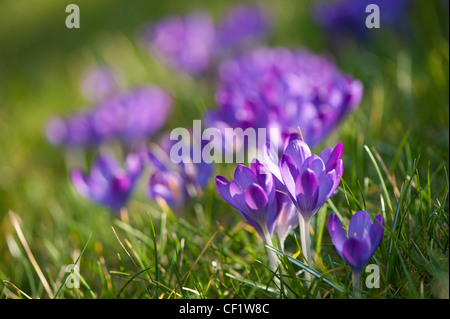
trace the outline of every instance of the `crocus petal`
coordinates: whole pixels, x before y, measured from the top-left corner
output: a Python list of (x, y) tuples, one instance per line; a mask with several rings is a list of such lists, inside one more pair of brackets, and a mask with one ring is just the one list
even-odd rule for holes
[(131, 153), (127, 156), (125, 166), (128, 173), (132, 179), (134, 181), (140, 174), (142, 170), (142, 162), (141, 158), (139, 154)]
[(116, 170), (121, 169), (119, 164), (115, 158), (107, 154), (101, 154), (103, 155), (99, 156), (93, 165), (91, 171), (91, 176), (93, 179), (102, 178), (109, 180), (114, 176)]
[(274, 183), (273, 176), (271, 172), (268, 167), (263, 164), (256, 159), (251, 163), (251, 169), (255, 174), (256, 177), (259, 184), (259, 185), (264, 186), (265, 190), (268, 192), (272, 192), (274, 189)]
[(365, 263), (366, 258), (364, 249), (363, 245), (360, 241), (355, 238), (349, 238), (345, 243), (343, 247), (343, 257), (350, 266), (355, 273), (360, 273)]
[(230, 183), (225, 177), (221, 176), (216, 176), (216, 187), (219, 193), (230, 205), (234, 206), (234, 201), (230, 193)]
[(313, 171), (308, 168), (303, 174), (298, 177), (296, 182), (295, 189), (296, 196), (297, 202), (297, 207), (299, 208), (300, 212), (305, 219), (311, 218), (316, 211), (316, 206), (318, 198), (319, 192), (319, 184), (317, 179)]
[(293, 159), (289, 156), (285, 154), (281, 157), (280, 164), (280, 170), (283, 181), (289, 194), (294, 198), (296, 197), (295, 188), (295, 182), (297, 178), (299, 173), (297, 169), (297, 167)]
[(336, 179), (337, 179), (336, 174), (336, 173), (333, 169), (332, 171), (322, 175), (319, 179), (319, 189), (318, 202), (318, 206), (322, 206), (334, 193), (335, 190), (337, 186)]
[(347, 240), (346, 234), (341, 222), (338, 216), (334, 213), (333, 212), (329, 220), (328, 229), (332, 242), (341, 258), (344, 258), (343, 252), (343, 248), (345, 243)]
[(279, 237), (281, 243), (284, 243), (285, 239), (292, 229), (295, 229), (297, 226), (299, 221), (296, 208), (288, 196), (280, 192), (276, 192), (277, 206), (278, 212), (274, 227)]
[(320, 156), (325, 164), (327, 163), (333, 150), (331, 147), (328, 147), (326, 148), (321, 152), (319, 156)]
[(249, 187), (245, 193), (245, 200), (249, 208), (253, 210), (257, 210), (261, 212), (261, 210), (264, 210), (266, 205), (268, 204), (268, 199), (267, 195), (263, 189), (262, 187), (257, 184), (254, 184)]
[(73, 169), (71, 173), (71, 179), (74, 186), (78, 193), (84, 197), (88, 197), (89, 195), (89, 183), (86, 177), (80, 169)]
[(384, 225), (385, 227), (384, 220), (382, 216), (383, 215), (377, 215), (375, 218), (371, 228), (370, 229), (369, 233), (371, 242), (371, 246), (372, 252), (371, 250), (371, 255), (373, 255), (378, 246), (381, 242), (384, 234)]
[(306, 169), (308, 168), (312, 170), (317, 177), (319, 177), (325, 169), (325, 165), (321, 157), (320, 157), (316, 155), (312, 155), (306, 159), (301, 169), (302, 172)]
[(257, 182), (257, 179), (255, 174), (252, 170), (247, 167), (243, 165), (239, 164), (236, 168), (234, 175), (234, 181), (239, 184), (239, 185), (242, 189), (246, 189), (252, 184)]
[(329, 171), (335, 168), (339, 161), (342, 157), (343, 153), (343, 144), (341, 140), (335, 147), (330, 155), (328, 160), (326, 163), (326, 170)]
[(284, 154), (285, 154), (291, 157), (295, 162), (297, 167), (300, 168), (302, 167), (303, 163), (306, 159), (307, 158), (311, 156), (311, 151), (309, 147), (306, 143), (301, 140), (296, 139), (292, 139), (289, 143), (285, 150)]
[(354, 237), (358, 239), (359, 240), (363, 240), (364, 231), (369, 232), (371, 228), (372, 224), (370, 216), (366, 211), (357, 211), (352, 217), (349, 224), (348, 237), (350, 238)]
[(279, 164), (278, 156), (275, 150), (272, 149), (266, 145), (263, 145), (263, 148), (261, 152), (261, 160), (275, 177), (275, 182), (277, 185), (278, 181), (282, 184), (282, 178), (280, 169)]

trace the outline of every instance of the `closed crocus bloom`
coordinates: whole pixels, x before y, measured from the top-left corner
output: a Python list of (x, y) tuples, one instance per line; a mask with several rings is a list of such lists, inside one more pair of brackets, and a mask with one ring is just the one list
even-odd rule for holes
[[(216, 186), (219, 193), (224, 199), (238, 211), (241, 215), (257, 232), (267, 245), (273, 246), (272, 237), (279, 212), (277, 208), (277, 201), (275, 187), (272, 175), (265, 165), (255, 160), (249, 168), (243, 165), (238, 165), (234, 174), (234, 180), (231, 182), (222, 176), (216, 176)], [(278, 259), (273, 251), (268, 250), (268, 254), (272, 270), (276, 272), (278, 265)]]
[(142, 161), (138, 154), (132, 153), (127, 156), (125, 163), (125, 169), (120, 165), (114, 157), (104, 154), (98, 157), (92, 167), (89, 176), (77, 168), (72, 170), (71, 175), (72, 183), (79, 194), (97, 203), (107, 207), (115, 213), (119, 213), (121, 209), (125, 207), (131, 195), (138, 178), (142, 170)]
[(293, 139), (288, 144), (280, 161), (280, 171), (282, 179), (286, 187), (287, 192), (305, 221), (309, 221), (312, 217), (335, 192), (343, 173), (343, 163), (342, 159), (343, 149), (343, 145), (340, 141), (334, 149), (328, 148), (324, 149), (319, 156), (312, 154), (310, 149), (306, 143), (298, 139)]
[(243, 165), (238, 165), (234, 174), (234, 179), (231, 183), (223, 176), (216, 176), (216, 184), (219, 194), (231, 205), (235, 208), (250, 225), (254, 227), (257, 232), (267, 244), (272, 236), (277, 215), (277, 203), (275, 195), (275, 189), (272, 175), (264, 165), (258, 162), (253, 162), (250, 169)]
[(189, 146), (189, 162), (183, 162), (177, 163), (173, 162), (170, 156), (171, 149), (174, 145), (176, 141), (170, 140), (169, 135), (167, 134), (162, 137), (157, 145), (152, 145), (151, 149), (145, 152), (148, 158), (151, 169), (152, 170), (147, 194), (150, 199), (157, 200), (158, 196), (164, 199), (168, 205), (174, 208), (179, 208), (187, 199), (200, 195), (209, 182), (213, 173), (214, 167), (213, 163), (206, 163), (203, 159), (198, 163), (193, 163), (192, 158), (195, 147)]
[(187, 196), (187, 192), (185, 184), (183, 179), (177, 172), (165, 171), (157, 171), (151, 175), (149, 182), (148, 188), (146, 193), (149, 198), (160, 204), (162, 199), (168, 205), (173, 208), (178, 208), (182, 206), (185, 202)]
[(366, 211), (357, 211), (352, 217), (350, 221), (347, 235), (337, 215), (333, 213), (330, 218), (328, 228), (332, 241), (338, 253), (349, 265), (354, 273), (360, 274), (365, 264), (371, 259), (382, 240), (384, 232), (384, 220), (381, 214), (376, 216), (372, 224), (370, 216)]

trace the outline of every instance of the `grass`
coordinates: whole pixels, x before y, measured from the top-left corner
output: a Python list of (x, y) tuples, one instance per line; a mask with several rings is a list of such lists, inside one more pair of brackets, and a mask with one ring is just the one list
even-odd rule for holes
[[(336, 212), (346, 226), (354, 211), (366, 209), (372, 218), (381, 213), (387, 222), (384, 238), (371, 262), (380, 268), (380, 288), (365, 289), (365, 280), (370, 273), (362, 273), (363, 298), (449, 298), (449, 178), (448, 11), (442, 1), (414, 0), (410, 11), (411, 23), (408, 33), (398, 36), (382, 28), (371, 41), (362, 45), (351, 42), (343, 48), (329, 47), (324, 33), (311, 22), (306, 2), (281, 1), (276, 10), (278, 17), (269, 45), (306, 46), (317, 52), (330, 52), (339, 68), (364, 82), (365, 92), (361, 105), (315, 152), (342, 139), (344, 146), (344, 176), (338, 192), (312, 220), (312, 244), (316, 266), (313, 270), (302, 262), (298, 229), (287, 238), (284, 255), (275, 247), (265, 247), (253, 229), (244, 222), (237, 212), (218, 195), (213, 182), (209, 184), (200, 198), (192, 199), (180, 212), (162, 208), (144, 197), (145, 177), (127, 211), (118, 217), (78, 196), (68, 177), (68, 170), (75, 162), (86, 166), (96, 153), (78, 154), (64, 152), (49, 145), (43, 134), (44, 123), (51, 114), (67, 114), (87, 104), (80, 95), (78, 83), (83, 70), (96, 63), (106, 63), (118, 66), (125, 76), (129, 87), (149, 82), (158, 83), (176, 92), (176, 111), (167, 128), (190, 125), (206, 107), (213, 106), (214, 87), (206, 80), (197, 81), (168, 70), (154, 61), (135, 44), (135, 31), (143, 22), (175, 12), (181, 13), (201, 5), (217, 16), (228, 4), (193, 2), (181, 2), (155, 5), (140, 0), (132, 7), (124, 1), (79, 1), (83, 26), (76, 31), (63, 28), (65, 1), (28, 2), (26, 7), (18, 1), (0, 2), (0, 252), (0, 298), (153, 298), (175, 299), (248, 298), (353, 298), (351, 271), (337, 254), (328, 235), (327, 224), (331, 212)], [(274, 274), (269, 268), (266, 248), (278, 252), (283, 275)], [(216, 174), (231, 177), (234, 166), (224, 164), (217, 167)], [(79, 278), (80, 289), (68, 289), (65, 283)], [(305, 270), (314, 278), (309, 286), (303, 280)], [(79, 271), (65, 272), (66, 265), (79, 265)], [(22, 19), (15, 18), (20, 11)]]

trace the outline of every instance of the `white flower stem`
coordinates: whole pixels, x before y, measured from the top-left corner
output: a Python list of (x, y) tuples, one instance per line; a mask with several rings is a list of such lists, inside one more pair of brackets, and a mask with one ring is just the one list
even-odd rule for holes
[[(278, 268), (278, 263), (279, 265), (278, 259), (274, 251), (270, 250), (271, 249), (266, 249), (268, 254), (270, 266), (273, 271), (276, 272)], [(273, 247), (274, 247), (272, 240), (272, 239), (266, 226), (263, 228), (264, 238), (263, 237), (265, 244), (270, 246)]]
[[(305, 260), (309, 267), (313, 268), (313, 262), (311, 254), (310, 231), (310, 219), (306, 220), (303, 217), (300, 213), (298, 213), (299, 217), (299, 226), (300, 231), (301, 243), (302, 252), (305, 258)], [(311, 274), (307, 271), (305, 269), (305, 279), (307, 283), (308, 288), (311, 282)]]
[(352, 280), (353, 294), (356, 299), (361, 299), (361, 275), (362, 274), (353, 272)]

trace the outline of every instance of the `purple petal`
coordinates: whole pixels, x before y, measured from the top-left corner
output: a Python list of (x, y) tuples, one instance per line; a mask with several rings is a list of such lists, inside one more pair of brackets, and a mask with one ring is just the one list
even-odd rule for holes
[(279, 237), (281, 242), (283, 243), (285, 239), (291, 230), (296, 228), (299, 221), (296, 208), (288, 196), (280, 192), (276, 192), (278, 212), (274, 227)]
[(371, 253), (372, 255), (376, 252), (375, 251), (381, 242), (384, 234), (384, 225), (385, 227), (384, 220), (382, 216), (383, 215), (377, 215), (375, 218), (371, 228), (369, 232), (371, 242), (371, 246), (372, 250)]
[(366, 255), (363, 244), (355, 238), (349, 238), (345, 243), (343, 247), (343, 257), (350, 266), (355, 273), (360, 273), (366, 261)]
[(216, 176), (216, 187), (219, 193), (230, 205), (234, 206), (234, 201), (230, 193), (230, 183), (225, 177), (221, 176)]
[(257, 183), (257, 179), (255, 174), (252, 170), (247, 167), (243, 165), (239, 164), (236, 168), (234, 175), (234, 180), (242, 189), (246, 189), (251, 185), (254, 183)]
[(80, 169), (73, 169), (71, 173), (71, 179), (74, 186), (78, 193), (84, 197), (89, 197), (89, 183), (86, 177)]
[(311, 151), (308, 145), (304, 142), (300, 140), (296, 139), (292, 139), (289, 143), (285, 150), (284, 154), (285, 154), (291, 157), (295, 162), (297, 167), (301, 168), (303, 164), (306, 159), (307, 158), (311, 156)]
[(322, 206), (329, 198), (333, 195), (337, 185), (336, 182), (336, 173), (333, 169), (333, 171), (326, 173), (328, 174), (323, 174), (319, 179), (319, 188), (318, 205)]
[(316, 176), (317, 177), (321, 176), (322, 173), (325, 169), (325, 165), (321, 157), (320, 157), (316, 155), (312, 155), (306, 159), (302, 167), (302, 171), (303, 171), (308, 168), (312, 170)]
[(258, 184), (253, 184), (246, 190), (245, 195), (245, 199), (246, 203), (250, 209), (257, 211), (264, 211), (269, 201), (267, 195), (260, 185), (256, 185)]
[(139, 176), (141, 172), (143, 167), (143, 163), (140, 155), (135, 153), (131, 153), (127, 156), (125, 164), (126, 169), (132, 180), (133, 181), (135, 181), (138, 176)]
[(331, 147), (328, 147), (326, 148), (321, 152), (319, 156), (320, 156), (325, 164), (327, 163), (333, 150)]
[(326, 163), (326, 170), (329, 171), (336, 168), (336, 167), (339, 163), (339, 161), (342, 157), (343, 153), (343, 144), (341, 140), (335, 147), (330, 155), (328, 160)]
[(303, 217), (307, 219), (311, 218), (313, 214), (317, 211), (316, 207), (319, 193), (319, 184), (317, 179), (313, 171), (308, 168), (303, 174), (298, 177), (296, 182), (295, 189), (296, 196), (299, 210)]
[(350, 238), (354, 237), (358, 239), (359, 240), (363, 240), (365, 232), (369, 233), (372, 226), (372, 224), (370, 216), (366, 211), (357, 211), (352, 217), (350, 221), (348, 232), (348, 237)]
[(344, 259), (343, 253), (343, 249), (344, 245), (347, 240), (347, 237), (345, 231), (339, 218), (335, 213), (332, 213), (329, 220), (328, 229), (332, 242), (340, 256)]
[(117, 170), (120, 169), (120, 165), (115, 158), (108, 154), (101, 154), (103, 155), (99, 156), (93, 165), (91, 171), (91, 175), (92, 179), (99, 179), (103, 178), (107, 180), (110, 180), (114, 175)]
[(295, 163), (290, 156), (286, 155), (283, 155), (280, 161), (280, 170), (282, 178), (283, 181), (289, 194), (294, 198), (296, 197), (295, 188), (295, 182), (299, 174)]

